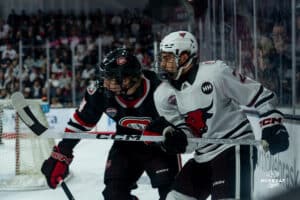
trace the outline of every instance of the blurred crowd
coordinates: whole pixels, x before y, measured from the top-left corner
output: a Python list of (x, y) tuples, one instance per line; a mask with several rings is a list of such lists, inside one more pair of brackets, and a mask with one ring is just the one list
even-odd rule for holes
[[(154, 50), (153, 41), (159, 39), (163, 32), (169, 32), (173, 24), (163, 25), (158, 29), (149, 14), (136, 9), (125, 9), (118, 13), (104, 13), (99, 9), (89, 13), (75, 13), (71, 11), (67, 13), (60, 10), (46, 12), (39, 10), (35, 13), (27, 14), (25, 10), (17, 14), (13, 9), (7, 19), (0, 19), (0, 53), (1, 57), (0, 76), (0, 99), (7, 99), (12, 92), (21, 90), (27, 98), (41, 98), (49, 101), (52, 107), (74, 106), (72, 92), (76, 91), (76, 105), (80, 102), (84, 90), (90, 81), (97, 79), (96, 66), (101, 60), (100, 55), (104, 55), (112, 48), (123, 46), (133, 49), (139, 60), (144, 68), (154, 68)], [(265, 86), (275, 92), (279, 98), (279, 104), (288, 106), (292, 104), (292, 77), (291, 20), (291, 16), (282, 13), (280, 9), (275, 12), (258, 12), (256, 52), (254, 48), (253, 30), (249, 19), (245, 13), (237, 14), (236, 18), (237, 28), (236, 33), (234, 37), (233, 17), (230, 11), (225, 13), (225, 61), (234, 60), (240, 56), (234, 51), (238, 45), (231, 40), (236, 36), (236, 41), (241, 41), (240, 52), (241, 62), (235, 62), (236, 67), (240, 67), (236, 63), (240, 65), (242, 73), (261, 82)], [(296, 103), (300, 103), (300, 60), (296, 61)], [(300, 58), (300, 14), (296, 19), (296, 58)], [(201, 58), (212, 58), (204, 55), (214, 48), (209, 48), (208, 38), (200, 37), (199, 41), (206, 50), (201, 52)], [(216, 50), (213, 58), (220, 58), (220, 45), (215, 45)], [(204, 29), (200, 35), (209, 37), (211, 29)], [(72, 65), (75, 69), (75, 81), (72, 83)], [(46, 48), (46, 41), (49, 45), (49, 52)], [(20, 40), (23, 44), (20, 50)], [(175, 28), (178, 28), (178, 24), (174, 24)], [(72, 91), (73, 84), (76, 88)], [(267, 10), (262, 7), (261, 11)], [(199, 23), (204, 20), (200, 18)], [(23, 67), (19, 68), (21, 62)]]
[(256, 64), (258, 71), (258, 80), (264, 85), (275, 92), (279, 98), (280, 105), (292, 105), (292, 84), (293, 76), (295, 76), (296, 88), (296, 104), (300, 104), (300, 59), (299, 61), (300, 51), (299, 47), (300, 43), (300, 15), (296, 17), (296, 23), (295, 27), (296, 31), (295, 56), (296, 60), (295, 61), (296, 67), (295, 74), (293, 74), (292, 69), (292, 58), (293, 54), (292, 45), (292, 40), (291, 38), (292, 34), (291, 29), (290, 18), (284, 18), (279, 20), (275, 20), (268, 24), (260, 24), (260, 28), (261, 30), (258, 36), (257, 45), (257, 50), (256, 54), (257, 58)]
[[(76, 77), (75, 81), (76, 101), (80, 101), (82, 92), (90, 81), (96, 79), (96, 65), (101, 60), (99, 57), (99, 48), (101, 45), (101, 55), (105, 54), (112, 48), (123, 46), (134, 49), (135, 53), (145, 68), (150, 68), (153, 62), (153, 45), (152, 24), (151, 19), (137, 9), (130, 10), (126, 9), (121, 12), (116, 14), (104, 13), (100, 10), (87, 14), (83, 13), (76, 14), (71, 11), (65, 14), (61, 10), (45, 12), (38, 10), (37, 13), (29, 14), (24, 10), (20, 13), (16, 13), (13, 9), (6, 20), (0, 19), (0, 51), (1, 55), (0, 84), (0, 99), (4, 99), (9, 98), (10, 94), (21, 89), (26, 98), (41, 98), (46, 100), (47, 96), (47, 91), (50, 91), (50, 99), (47, 99), (53, 107), (71, 106), (72, 102), (72, 65), (74, 65)], [(46, 45), (47, 40), (50, 48), (49, 54), (50, 60), (47, 59)], [(47, 62), (49, 62), (50, 69), (47, 73)], [(20, 52), (19, 45), (22, 40), (22, 48)], [(19, 68), (20, 61), (23, 67)], [(22, 82), (19, 81), (22, 76)]]

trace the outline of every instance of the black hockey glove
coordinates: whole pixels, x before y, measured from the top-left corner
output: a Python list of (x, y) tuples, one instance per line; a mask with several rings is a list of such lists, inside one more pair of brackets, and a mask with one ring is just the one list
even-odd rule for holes
[(53, 148), (53, 152), (52, 152), (50, 157), (46, 160), (44, 162), (42, 165), (41, 171), (45, 176), (48, 184), (50, 188), (54, 189), (56, 188), (60, 178), (64, 179), (68, 174), (69, 172), (69, 166), (72, 161), (73, 158), (72, 151), (62, 148), (58, 148), (60, 147), (56, 146)]
[(161, 146), (163, 150), (169, 153), (176, 153), (174, 154), (186, 152), (185, 151), (187, 144), (187, 138), (184, 132), (178, 128), (177, 128), (163, 117), (159, 117), (157, 120), (153, 120), (146, 128), (144, 131), (144, 135), (165, 135), (165, 139), (162, 143), (161, 141)]
[(174, 126), (168, 126), (168, 127), (164, 129), (163, 136), (164, 134), (165, 139), (162, 143), (162, 148), (168, 153), (174, 154), (183, 153), (186, 151), (186, 148), (188, 144), (187, 137), (186, 135), (181, 129), (173, 127)]
[(288, 133), (286, 129), (283, 125), (279, 124), (273, 126), (264, 128), (262, 131), (262, 139), (268, 142), (269, 146), (269, 150), (272, 155), (286, 150), (289, 146), (289, 137)]
[(265, 140), (269, 145), (269, 150), (271, 155), (284, 151), (289, 148), (289, 137), (288, 133), (286, 129), (282, 124), (282, 116), (280, 112), (275, 111), (267, 116), (268, 117), (260, 117), (262, 118), (260, 122), (260, 124), (262, 128), (262, 140)]

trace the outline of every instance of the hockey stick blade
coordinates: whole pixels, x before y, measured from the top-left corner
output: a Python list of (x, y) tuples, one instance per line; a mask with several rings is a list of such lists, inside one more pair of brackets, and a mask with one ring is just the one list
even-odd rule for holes
[(38, 119), (34, 113), (33, 114), (33, 109), (30, 108), (30, 106), (26, 100), (21, 92), (16, 92), (12, 94), (11, 98), (13, 107), (14, 107), (22, 121), (32, 130), (35, 134), (40, 135), (48, 129), (48, 125), (47, 121), (39, 106), (41, 105), (35, 105), (35, 108), (37, 112), (42, 113), (42, 114), (39, 115), (42, 117), (44, 117), (44, 119)]

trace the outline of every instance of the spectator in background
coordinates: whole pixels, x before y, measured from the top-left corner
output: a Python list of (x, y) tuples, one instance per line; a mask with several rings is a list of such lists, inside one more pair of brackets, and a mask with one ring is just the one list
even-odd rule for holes
[(7, 83), (7, 84), (11, 84), (13, 81), (15, 77), (14, 76), (14, 67), (10, 61), (8, 61), (8, 64), (6, 69), (5, 70), (5, 79)]
[(0, 99), (9, 99), (9, 96), (7, 92), (6, 88), (2, 87), (0, 89)]
[(40, 68), (34, 67), (33, 67), (30, 72), (29, 75), (29, 79), (32, 83), (36, 80), (38, 79), (43, 80), (44, 78), (42, 74), (40, 72)]
[(262, 36), (259, 41), (257, 46), (258, 48), (257, 56), (258, 72), (258, 78), (259, 82), (261, 82), (263, 86), (273, 91), (278, 95), (279, 89), (279, 80), (278, 67), (278, 63), (276, 63), (276, 51), (273, 44), (271, 39), (267, 37), (263, 36)]
[(51, 98), (50, 107), (53, 108), (62, 108), (63, 106), (63, 105), (59, 100), (57, 97), (53, 97)]
[(31, 93), (33, 98), (38, 98), (38, 99), (42, 98), (42, 87), (41, 83), (39, 79), (36, 79), (33, 84), (33, 85)]
[(62, 72), (62, 67), (60, 61), (60, 60), (57, 56), (51, 66), (51, 72), (58, 75)]
[(93, 75), (94, 77), (95, 71), (95, 67), (91, 66), (93, 65), (87, 64), (84, 70), (82, 71), (81, 78), (85, 80), (90, 79)]
[(130, 29), (131, 27), (131, 32), (134, 37), (138, 37), (140, 32), (140, 25), (138, 21), (139, 20), (134, 20), (132, 23)]
[(31, 88), (33, 83), (30, 81), (28, 73), (27, 75), (26, 73), (23, 77), (23, 82), (22, 83), (24, 88), (28, 87)]
[(30, 55), (31, 54), (27, 55), (24, 61), (24, 66), (25, 64), (27, 68), (28, 67), (30, 70), (32, 68), (35, 63), (35, 62), (32, 56)]
[[(149, 52), (149, 42), (153, 41), (146, 37), (152, 32), (151, 21), (147, 20), (140, 12), (126, 9), (121, 13), (117, 14), (111, 13), (103, 13), (99, 10), (89, 13), (86, 17), (83, 13), (77, 14), (73, 13), (67, 14), (57, 11), (43, 12), (40, 10), (35, 13), (26, 13), (23, 9), (22, 13), (16, 13), (12, 10), (7, 20), (7, 25), (4, 20), (0, 20), (0, 51), (3, 52), (0, 56), (4, 57), (1, 62), (1, 68), (5, 74), (10, 75), (5, 78), (8, 83), (9, 92), (20, 89), (16, 85), (20, 82), (19, 75), (16, 71), (18, 67), (18, 52), (12, 47), (16, 47), (21, 39), (24, 45), (31, 45), (33, 48), (23, 48), (23, 55), (25, 59), (23, 63), (28, 66), (27, 70), (23, 69), (22, 76), (26, 83), (26, 87), (31, 87), (37, 77), (42, 80), (41, 84), (45, 83), (46, 71), (46, 62), (45, 49), (36, 47), (39, 45), (44, 45), (46, 38), (50, 43), (50, 60), (55, 62), (51, 64), (51, 70), (59, 75), (57, 78), (61, 77), (66, 78), (60, 74), (62, 69), (61, 62), (68, 66), (72, 64), (71, 53), (70, 48), (76, 47), (76, 56), (75, 60), (76, 74), (80, 76), (88, 71), (82, 72), (88, 64), (93, 66), (99, 62), (98, 53), (98, 40), (102, 39), (102, 54), (106, 54), (110, 50), (115, 47), (130, 46), (134, 46), (137, 42), (141, 42), (142, 46), (146, 47), (144, 52)], [(76, 99), (81, 99), (79, 90), (85, 88), (89, 80), (76, 80), (77, 94)], [(70, 85), (65, 78), (64, 84), (57, 86), (63, 88), (63, 93), (66, 94), (70, 92)], [(149, 56), (142, 56), (140, 60), (144, 67), (148, 67), (150, 62)], [(14, 70), (8, 69), (10, 65), (13, 65)], [(42, 75), (37, 75), (36, 67)], [(5, 38), (1, 38), (5, 34)]]
[(112, 44), (114, 40), (114, 36), (113, 35), (110, 31), (106, 30), (103, 35), (98, 38), (97, 38), (96, 42), (98, 43), (101, 38), (101, 42), (103, 49), (104, 47), (104, 53), (108, 52), (109, 48)]
[(7, 22), (8, 24), (14, 28), (15, 27), (17, 27), (18, 23), (18, 18), (17, 14), (16, 14), (14, 9), (12, 9), (8, 17)]
[(49, 89), (50, 91), (50, 96), (55, 96), (56, 94), (56, 88), (58, 88), (60, 83), (57, 77), (58, 77), (55, 73), (51, 73), (50, 78), (47, 83), (45, 87)]
[(291, 54), (289, 37), (287, 31), (287, 30), (283, 22), (277, 22), (273, 25), (272, 32), (272, 37), (276, 53), (275, 59), (278, 64), (278, 70), (280, 79), (279, 98), (281, 104), (286, 105), (291, 105), (291, 90), (292, 92), (291, 85), (292, 74), (291, 65)]
[(13, 60), (17, 58), (17, 52), (12, 48), (12, 44), (8, 43), (6, 46), (6, 48), (2, 53), (2, 59), (8, 59), (12, 61)]
[(31, 91), (30, 87), (25, 87), (23, 90), (23, 94), (25, 99), (31, 99), (32, 97)]
[(35, 61), (34, 66), (38, 67), (36, 68), (41, 68), (46, 66), (46, 59), (44, 54), (42, 52), (37, 59)]
[(6, 24), (4, 20), (0, 19), (0, 40), (3, 39), (7, 38), (10, 30), (10, 27), (7, 23)]
[(0, 70), (0, 88), (5, 88), (6, 87), (6, 83), (7, 83), (5, 78), (3, 70)]
[(76, 51), (74, 58), (74, 64), (77, 69), (82, 69), (84, 67), (83, 63), (86, 56), (85, 47), (83, 44), (81, 44), (77, 46)]

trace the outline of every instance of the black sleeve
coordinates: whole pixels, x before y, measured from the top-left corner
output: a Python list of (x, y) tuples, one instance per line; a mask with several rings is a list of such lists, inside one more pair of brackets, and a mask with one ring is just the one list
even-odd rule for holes
[[(102, 115), (103, 112), (106, 99), (104, 97), (103, 93), (97, 88), (90, 88), (88, 87), (83, 99), (71, 118), (70, 119), (68, 123), (66, 128), (70, 130), (75, 130), (88, 131), (92, 129), (97, 123)], [(67, 152), (72, 151), (75, 146), (79, 143), (80, 139), (63, 139), (63, 140), (59, 142), (58, 146), (62, 149)]]
[(64, 139), (60, 141), (58, 145), (59, 149), (63, 152), (62, 153), (69, 155), (72, 154), (73, 149), (80, 141), (80, 139)]
[(92, 124), (96, 125), (102, 115), (104, 106), (104, 102), (105, 100), (102, 93), (95, 92), (97, 93), (93, 94), (92, 95), (87, 92), (86, 91), (84, 98), (81, 103), (79, 107), (76, 110), (77, 115), (78, 115), (82, 122), (86, 123), (84, 124), (94, 125)]
[(142, 71), (144, 75), (147, 79), (151, 80), (151, 83), (152, 81), (154, 87), (156, 88), (161, 82), (161, 81), (158, 76), (154, 71), (150, 70), (144, 70)]

